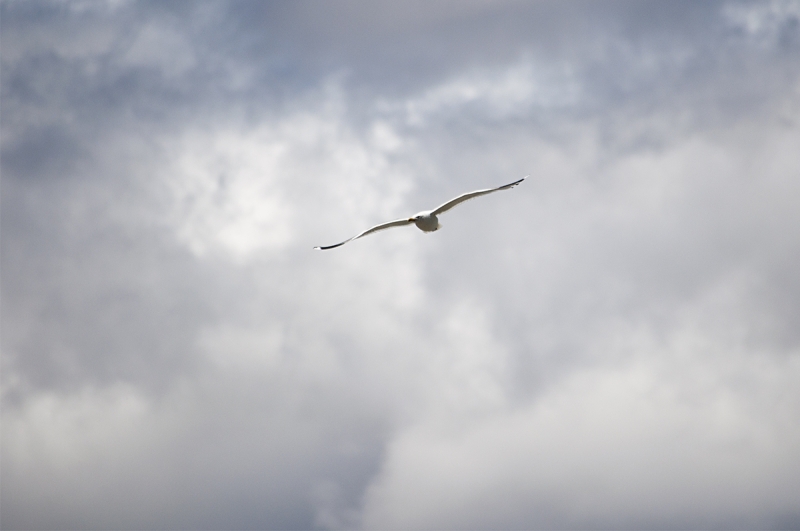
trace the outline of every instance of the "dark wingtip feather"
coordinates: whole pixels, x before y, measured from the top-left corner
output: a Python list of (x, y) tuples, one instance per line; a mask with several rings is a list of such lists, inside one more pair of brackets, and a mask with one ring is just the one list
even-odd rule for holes
[(527, 175), (522, 178), (518, 180), (503, 186), (498, 189), (502, 189), (500, 190), (512, 188), (516, 186), (522, 182), (530, 176), (531, 175)]
[(346, 241), (340, 243), (328, 246), (317, 246), (312, 249), (316, 250), (326, 250), (338, 247), (348, 242)]

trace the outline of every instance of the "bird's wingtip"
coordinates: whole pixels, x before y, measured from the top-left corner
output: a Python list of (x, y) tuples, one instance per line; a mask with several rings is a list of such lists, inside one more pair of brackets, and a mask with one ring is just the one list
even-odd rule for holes
[(528, 178), (531, 175), (527, 175), (523, 177), (514, 182), (509, 184), (502, 187), (500, 188), (503, 189), (512, 188), (518, 185)]
[(337, 244), (326, 246), (317, 246), (312, 249), (316, 250), (320, 250), (319, 251), (332, 249), (335, 248), (339, 247), (351, 240), (347, 240), (345, 241)]

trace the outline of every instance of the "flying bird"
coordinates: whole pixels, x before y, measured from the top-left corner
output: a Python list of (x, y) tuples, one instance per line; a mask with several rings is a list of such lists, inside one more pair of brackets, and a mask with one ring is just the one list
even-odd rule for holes
[(462, 194), (432, 210), (420, 212), (411, 217), (391, 221), (374, 226), (340, 243), (327, 246), (318, 246), (313, 248), (316, 250), (326, 250), (335, 248), (372, 233), (390, 228), (414, 224), (421, 230), (425, 232), (432, 232), (438, 230), (441, 226), (438, 220), (438, 215), (444, 213), (462, 202), (498, 191), (512, 188), (524, 181), (529, 176), (526, 176), (516, 181), (496, 188), (475, 191)]

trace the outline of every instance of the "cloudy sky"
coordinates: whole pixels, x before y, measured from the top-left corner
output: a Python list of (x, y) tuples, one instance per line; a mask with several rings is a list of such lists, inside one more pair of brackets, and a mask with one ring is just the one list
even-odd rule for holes
[[(1, 508), (3, 529), (402, 529), (800, 528), (800, 28), (800, 2), (487, 2), (123, 2), (2, 2), (2, 34), (2, 457)], [(324, 253), (311, 247), (336, 243), (374, 224), (435, 206), (461, 192), (508, 183), (530, 173), (521, 186), (464, 204), (444, 216), (437, 234), (395, 228)]]

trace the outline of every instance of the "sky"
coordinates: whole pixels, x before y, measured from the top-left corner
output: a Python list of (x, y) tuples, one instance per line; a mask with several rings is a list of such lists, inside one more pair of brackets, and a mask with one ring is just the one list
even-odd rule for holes
[[(0, 523), (4, 529), (792, 529), (800, 527), (800, 40), (800, 1), (722, 2), (576, 1), (238, 2), (34, 1), (0, 3), (0, 190), (1, 372)], [(322, 253), (311, 248), (344, 240), (370, 226), (432, 208), (463, 192), (502, 185), (529, 175), (520, 186), (465, 203), (441, 217), (442, 229), (427, 235), (412, 227), (391, 229)]]

